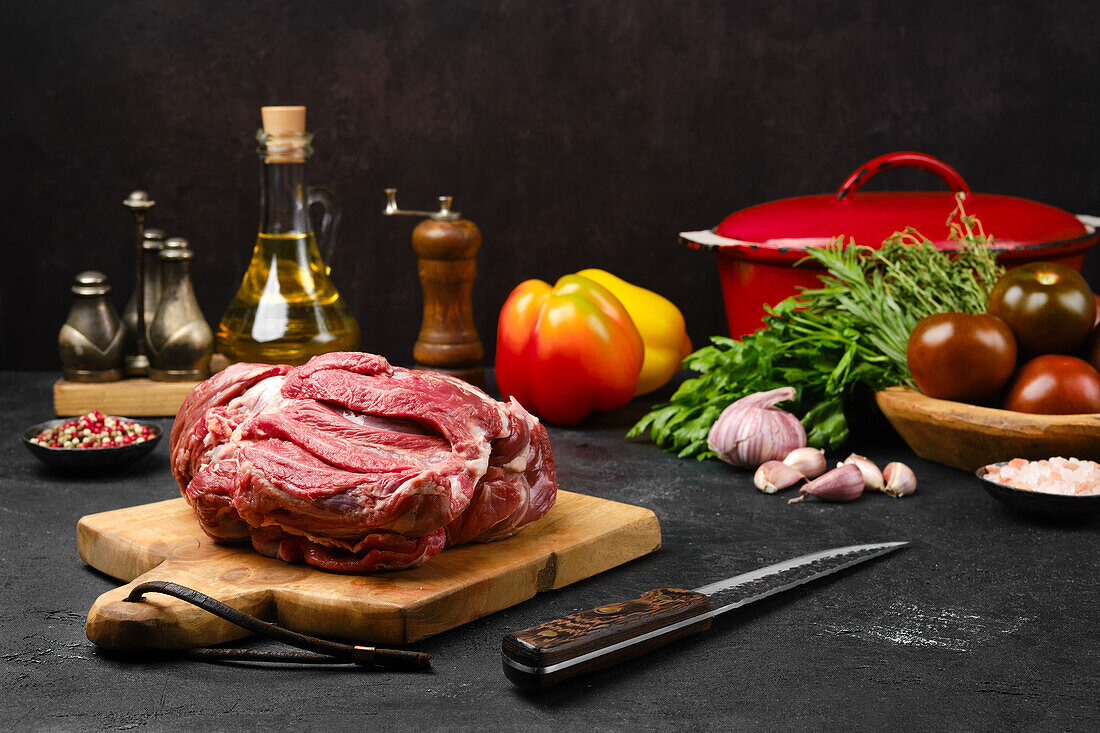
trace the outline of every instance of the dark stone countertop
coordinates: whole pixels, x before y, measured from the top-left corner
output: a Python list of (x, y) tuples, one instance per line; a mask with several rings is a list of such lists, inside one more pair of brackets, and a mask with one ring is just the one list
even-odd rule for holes
[[(18, 443), (22, 429), (52, 415), (51, 386), (56, 374), (0, 372), (0, 454), (6, 467), (0, 486), (3, 659), (0, 728), (19, 730), (152, 729), (156, 730), (309, 729), (740, 730), (1080, 730), (1094, 728), (1100, 713), (1093, 677), (1100, 666), (1100, 525), (1055, 526), (1016, 517), (986, 494), (972, 475), (919, 460), (901, 445), (854, 446), (881, 464), (896, 458), (912, 465), (920, 483), (916, 494), (898, 501), (875, 493), (851, 504), (787, 503), (784, 497), (763, 495), (751, 486), (751, 476), (720, 463), (679, 460), (646, 443), (623, 440), (624, 430), (645, 411), (645, 399), (574, 429), (550, 429), (561, 487), (649, 507), (659, 515), (664, 545), (657, 553), (561, 590), (554, 591), (414, 645), (434, 655), (431, 674), (405, 674), (345, 668), (280, 668), (174, 661), (122, 661), (99, 651), (84, 637), (84, 616), (95, 598), (116, 582), (84, 565), (75, 553), (75, 524), (84, 515), (177, 496), (168, 468), (166, 440), (144, 461), (110, 477), (84, 479), (52, 474)], [(901, 552), (719, 617), (710, 631), (614, 669), (529, 695), (510, 686), (500, 669), (501, 635), (568, 613), (637, 595), (655, 586), (695, 586), (814, 550), (848, 544), (899, 539), (913, 543)]]

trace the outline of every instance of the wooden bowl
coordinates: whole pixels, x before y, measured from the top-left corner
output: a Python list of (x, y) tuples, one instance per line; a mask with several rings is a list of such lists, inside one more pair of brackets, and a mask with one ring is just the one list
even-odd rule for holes
[(966, 471), (974, 471), (983, 466), (1016, 458), (1033, 460), (1061, 456), (1100, 461), (1100, 413), (1076, 415), (1034, 415), (932, 398), (905, 387), (893, 387), (876, 393), (876, 402), (893, 427), (918, 456)]

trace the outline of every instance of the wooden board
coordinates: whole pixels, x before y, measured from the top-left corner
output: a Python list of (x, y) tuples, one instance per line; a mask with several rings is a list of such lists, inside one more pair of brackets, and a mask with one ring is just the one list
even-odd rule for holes
[[(128, 417), (174, 417), (191, 389), (202, 381), (164, 382), (141, 377), (128, 377), (118, 381), (98, 383), (73, 382), (63, 378), (54, 383), (54, 407), (57, 417), (81, 416), (95, 409), (106, 414)], [(210, 362), (211, 375), (228, 366), (228, 361), (222, 354), (214, 354)]]
[(87, 616), (86, 631), (89, 640), (106, 648), (184, 648), (218, 643), (248, 635), (244, 630), (172, 597), (150, 593), (141, 604), (123, 601), (132, 586), (148, 580), (169, 580), (200, 591), (247, 613), (305, 633), (386, 644), (410, 643), (531, 598), (536, 592), (559, 588), (609, 569), (660, 548), (660, 523), (651, 510), (565, 491), (548, 514), (513, 537), (494, 543), (450, 547), (419, 568), (362, 575), (341, 575), (261, 556), (250, 548), (217, 546), (202, 531), (183, 498), (85, 516), (77, 523), (78, 553), (86, 563), (113, 577), (133, 582), (99, 596)]
[(54, 385), (54, 410), (59, 417), (82, 415), (94, 410), (107, 414), (128, 417), (174, 417), (191, 389), (200, 382), (160, 382), (141, 377), (135, 377), (112, 382), (94, 383), (73, 382), (60, 378)]
[(1035, 415), (932, 398), (907, 388), (893, 387), (876, 393), (876, 401), (885, 416), (917, 456), (960, 469), (972, 471), (989, 464), (1014, 458), (1043, 459), (1058, 455), (1100, 461), (1100, 414), (1064, 415)]

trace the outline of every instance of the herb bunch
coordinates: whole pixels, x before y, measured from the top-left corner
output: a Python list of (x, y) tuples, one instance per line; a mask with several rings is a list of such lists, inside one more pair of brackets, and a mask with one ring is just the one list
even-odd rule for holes
[(965, 214), (960, 193), (957, 206), (948, 221), (950, 239), (958, 245), (953, 252), (941, 251), (912, 228), (894, 234), (877, 250), (836, 240), (824, 247), (809, 249), (808, 257), (826, 270), (819, 288), (807, 289), (767, 309), (762, 328), (738, 341), (724, 337), (712, 337), (711, 344), (687, 356), (683, 366), (700, 374), (684, 382), (666, 404), (658, 405), (629, 430), (628, 438), (646, 435), (664, 450), (702, 459), (714, 456), (707, 446), (707, 433), (725, 407), (743, 396), (789, 385), (798, 389), (797, 397), (784, 408), (801, 418), (810, 445), (830, 450), (845, 443), (850, 431), (847, 412), (865, 405), (875, 390), (911, 381), (906, 361), (906, 346), (910, 332), (921, 318), (939, 312), (984, 313), (990, 291), (1002, 272), (979, 221)]

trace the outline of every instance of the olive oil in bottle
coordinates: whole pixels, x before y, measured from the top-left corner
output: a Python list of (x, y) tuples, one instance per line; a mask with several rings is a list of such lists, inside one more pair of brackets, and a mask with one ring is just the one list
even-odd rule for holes
[(231, 361), (300, 364), (318, 354), (359, 348), (360, 328), (331, 281), (314, 236), (309, 216), (309, 203), (321, 202), (326, 210), (321, 233), (330, 250), (339, 213), (333, 195), (324, 188), (306, 189), (305, 161), (312, 152), (312, 136), (305, 132), (305, 107), (264, 107), (263, 112), (264, 127), (257, 136), (263, 169), (260, 229), (249, 267), (233, 300), (220, 322), (216, 335), (217, 349)]

